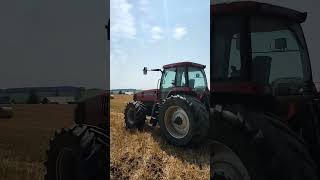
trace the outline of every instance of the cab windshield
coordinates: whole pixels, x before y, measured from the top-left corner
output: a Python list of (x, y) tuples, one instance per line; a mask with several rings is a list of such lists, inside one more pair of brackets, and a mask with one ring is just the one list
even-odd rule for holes
[(252, 17), (250, 23), (251, 52), (253, 76), (254, 80), (260, 83), (274, 85), (280, 83), (301, 83), (308, 78), (309, 74), (308, 65), (309, 60), (308, 59), (307, 49), (303, 38), (301, 35), (301, 29), (299, 25), (295, 23), (264, 17)]
[[(197, 91), (198, 90), (206, 90), (207, 86), (207, 82), (204, 70), (202, 68), (194, 67), (188, 67), (188, 68), (183, 67), (180, 67), (176, 68), (170, 68), (165, 70), (163, 76), (161, 86), (162, 91), (169, 90), (174, 87), (189, 87)], [(187, 73), (186, 74), (186, 70), (187, 68)], [(188, 79), (188, 81), (185, 80)]]
[(211, 37), (211, 50), (212, 54), (211, 59), (211, 63), (212, 67), (211, 76), (214, 81), (228, 81), (232, 82), (239, 81), (253, 81), (270, 87), (275, 91), (281, 90), (287, 94), (297, 93), (305, 81), (311, 80), (311, 74), (309, 58), (307, 48), (300, 23), (293, 22), (285, 19), (271, 17), (261, 16), (242, 17), (236, 16), (221, 16), (213, 18), (211, 23), (213, 34)]

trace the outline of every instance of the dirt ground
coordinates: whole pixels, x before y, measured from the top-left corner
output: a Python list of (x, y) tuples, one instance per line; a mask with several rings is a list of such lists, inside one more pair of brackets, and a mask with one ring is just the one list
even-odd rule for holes
[(14, 113), (14, 117), (11, 119), (0, 119), (0, 180), (43, 180), (43, 178), (45, 171), (43, 164), (46, 158), (46, 152), (50, 138), (52, 138), (55, 130), (65, 127), (70, 127), (73, 123), (73, 115), (74, 105), (13, 105)]
[(180, 148), (170, 145), (161, 137), (159, 127), (154, 127), (146, 126), (141, 132), (137, 130), (127, 130), (125, 129), (123, 112), (126, 104), (132, 99), (132, 96), (126, 95), (117, 95), (111, 101), (110, 143), (111, 153), (111, 179), (191, 179), (209, 179), (210, 170), (209, 159), (209, 150), (205, 146), (191, 149), (189, 148)]

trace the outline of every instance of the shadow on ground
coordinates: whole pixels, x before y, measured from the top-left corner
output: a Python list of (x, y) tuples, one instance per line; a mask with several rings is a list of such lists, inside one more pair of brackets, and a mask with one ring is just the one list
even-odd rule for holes
[(160, 148), (168, 154), (168, 155), (173, 156), (180, 159), (180, 160), (185, 161), (189, 163), (197, 165), (202, 169), (202, 165), (203, 166), (209, 162), (209, 160), (203, 158), (198, 159), (194, 156), (205, 157), (208, 152), (209, 154), (209, 141), (206, 141), (202, 144), (195, 146), (196, 145), (184, 147), (179, 147), (169, 144), (166, 140), (161, 134), (160, 127), (158, 126), (154, 127), (150, 125), (146, 124), (143, 130), (151, 134), (155, 141), (159, 144)]

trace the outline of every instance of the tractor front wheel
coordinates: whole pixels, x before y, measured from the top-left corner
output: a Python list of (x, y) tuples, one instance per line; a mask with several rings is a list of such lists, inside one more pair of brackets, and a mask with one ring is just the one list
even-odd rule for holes
[(142, 102), (137, 101), (133, 101), (128, 103), (125, 109), (124, 115), (125, 117), (125, 123), (126, 127), (130, 129), (132, 128), (136, 128), (140, 129), (144, 127), (146, 116), (146, 109)]
[(199, 101), (195, 98), (190, 96), (186, 96), (174, 95), (167, 98), (160, 108), (159, 115), (159, 122), (161, 131), (165, 138), (172, 144), (178, 146), (184, 146), (192, 144), (196, 144), (202, 142), (206, 137), (209, 126), (209, 114), (204, 105)]

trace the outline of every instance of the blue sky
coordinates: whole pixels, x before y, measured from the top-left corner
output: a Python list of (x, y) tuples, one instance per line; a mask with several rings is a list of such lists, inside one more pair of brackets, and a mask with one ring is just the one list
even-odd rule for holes
[(187, 1), (181, 0), (110, 0), (110, 6), (111, 26), (110, 71), (111, 89), (120, 88), (127, 88), (148, 89), (157, 87), (157, 82), (161, 74), (158, 72), (150, 72), (147, 76), (143, 75), (142, 70), (144, 66), (151, 68), (159, 68), (166, 64), (181, 61), (191, 61), (207, 65), (206, 72), (209, 79), (210, 65), (209, 67), (210, 57), (210, 12), (209, 10), (210, 2), (206, 0), (191, 0)]

